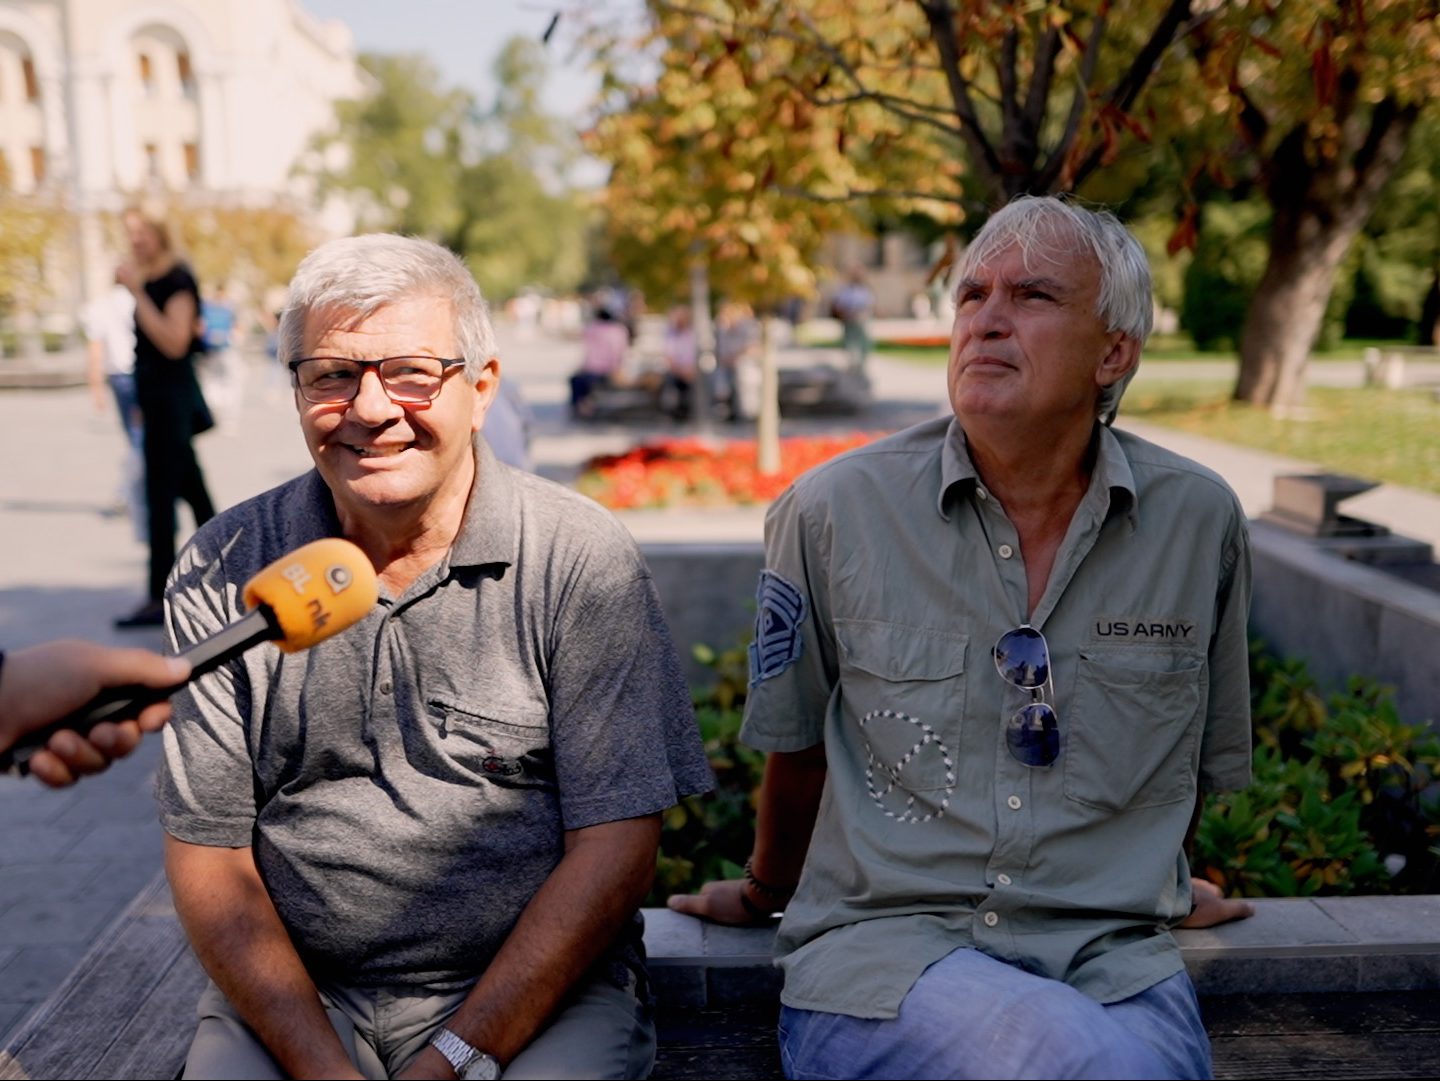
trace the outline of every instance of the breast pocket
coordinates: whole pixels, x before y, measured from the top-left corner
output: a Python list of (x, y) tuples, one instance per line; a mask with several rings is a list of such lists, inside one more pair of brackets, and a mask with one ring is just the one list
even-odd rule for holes
[(963, 700), (967, 635), (888, 622), (836, 619), (841, 694), (847, 718), (857, 724), (868, 758), (872, 793), (880, 798), (892, 791), (915, 793), (953, 788)]
[(1061, 703), (1065, 796), (1080, 803), (1111, 811), (1158, 806), (1195, 798), (1201, 729), (1200, 711), (1205, 678), (1203, 661), (1191, 655), (1080, 651), (1075, 694), (1068, 721)]
[(432, 699), (427, 706), (437, 739), (435, 745), (446, 760), (461, 773), (505, 787), (554, 788), (555, 780), (548, 722), (544, 717), (515, 716), (503, 720), (484, 713), (475, 707), (441, 699)]

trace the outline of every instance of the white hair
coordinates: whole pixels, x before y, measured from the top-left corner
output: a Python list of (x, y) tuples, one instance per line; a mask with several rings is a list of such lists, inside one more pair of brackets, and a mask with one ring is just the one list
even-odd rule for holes
[(485, 300), (469, 271), (452, 252), (428, 240), (394, 234), (370, 234), (329, 241), (310, 252), (298, 267), (291, 282), (286, 307), (281, 316), (277, 336), (278, 359), (284, 364), (302, 355), (305, 324), (312, 311), (331, 309), (367, 316), (381, 308), (416, 296), (437, 296), (450, 302), (454, 316), (456, 344), (465, 362), (465, 378), (474, 385), (489, 360), (497, 355), (496, 340)]
[[(1094, 211), (1055, 196), (1019, 196), (991, 216), (964, 252), (957, 268), (957, 277), (962, 280), (1001, 251), (1018, 245), (1028, 268), (1032, 258), (1052, 258), (1057, 254), (1089, 254), (1098, 265), (1100, 277), (1096, 313), (1109, 331), (1117, 331), (1136, 341), (1142, 349), (1153, 327), (1152, 281), (1146, 252), (1125, 226), (1109, 211)], [(1097, 414), (1105, 424), (1113, 422), (1120, 400), (1139, 365), (1100, 393)]]

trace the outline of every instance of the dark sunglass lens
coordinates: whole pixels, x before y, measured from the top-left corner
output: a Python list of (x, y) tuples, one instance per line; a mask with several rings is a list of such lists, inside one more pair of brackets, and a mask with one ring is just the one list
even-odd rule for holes
[(1052, 708), (1044, 703), (1033, 703), (1016, 711), (1012, 716), (1006, 730), (1006, 737), (1009, 750), (1016, 759), (1027, 766), (1036, 767), (1050, 766), (1057, 758), (1059, 753), (1059, 737), (1058, 720)]
[(1016, 686), (1029, 689), (1042, 687), (1049, 681), (1049, 657), (1045, 639), (1039, 631), (1027, 626), (1008, 632), (1000, 638), (994, 649), (995, 662), (1002, 678)]

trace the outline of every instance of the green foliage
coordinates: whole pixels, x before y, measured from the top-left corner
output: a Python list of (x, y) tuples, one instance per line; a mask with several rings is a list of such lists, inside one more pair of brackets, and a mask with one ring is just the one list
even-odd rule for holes
[(1433, 794), (1440, 775), (1440, 739), (1426, 726), (1404, 724), (1396, 715), (1390, 691), (1368, 680), (1353, 677), (1345, 689), (1325, 699), (1301, 662), (1270, 657), (1258, 648), (1252, 650), (1254, 741), (1253, 784), (1242, 792), (1211, 797), (1196, 832), (1193, 870), (1235, 896), (1302, 896), (1373, 892), (1432, 892), (1440, 887), (1440, 803)]
[(712, 686), (695, 694), (697, 720), (709, 761), (716, 775), (716, 790), (702, 797), (690, 797), (668, 811), (664, 818), (655, 885), (646, 905), (663, 904), (666, 895), (695, 891), (707, 881), (738, 877), (752, 848), (755, 799), (764, 766), (764, 753), (744, 746), (738, 739), (748, 676), (745, 644), (719, 652), (704, 644), (693, 647), (696, 659), (710, 667), (716, 676)]
[(68, 229), (73, 226), (73, 216), (60, 200), (44, 195), (19, 195), (6, 190), (0, 183), (0, 317), (13, 315), (17, 312), (37, 310), (50, 293), (51, 278), (46, 273), (47, 258)]
[(1233, 349), (1238, 341), (1250, 297), (1263, 272), (1268, 251), (1266, 237), (1269, 216), (1267, 208), (1259, 201), (1235, 202), (1215, 201), (1205, 207), (1194, 255), (1184, 273), (1183, 300), (1180, 307), (1180, 323), (1201, 350)]
[(356, 206), (361, 227), (420, 235), (445, 245), (464, 257), (485, 293), (500, 299), (530, 286), (569, 292), (585, 277), (587, 212), (566, 178), (576, 155), (575, 139), (538, 104), (547, 66), (539, 44), (517, 37), (506, 44), (496, 62), (497, 97), (492, 107), (484, 111), (468, 91), (444, 86), (436, 67), (420, 56), (366, 55), (361, 60), (373, 79), (373, 91), (362, 100), (337, 105), (337, 131), (318, 140), (307, 167), (320, 195), (343, 194)]
[(1440, 110), (1431, 109), (1420, 118), (1404, 157), (1372, 219), (1356, 243), (1359, 254), (1355, 296), (1346, 315), (1346, 333), (1357, 336), (1418, 339), (1422, 306), (1427, 290), (1440, 272)]

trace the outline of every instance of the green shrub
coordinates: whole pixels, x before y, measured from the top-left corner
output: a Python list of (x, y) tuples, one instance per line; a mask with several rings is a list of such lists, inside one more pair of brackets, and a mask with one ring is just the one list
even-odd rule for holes
[(1344, 690), (1324, 698), (1301, 662), (1270, 657), (1257, 647), (1252, 649), (1254, 752), (1252, 785), (1244, 791), (1210, 798), (1196, 830), (1193, 870), (1235, 896), (1300, 896), (1362, 892), (1435, 892), (1440, 886), (1440, 800), (1435, 793), (1440, 775), (1440, 739), (1428, 727), (1402, 723), (1395, 711), (1391, 691), (1366, 678), (1352, 678)]
[(693, 892), (710, 880), (739, 877), (752, 848), (755, 800), (763, 770), (765, 754), (741, 744), (738, 737), (749, 675), (745, 643), (719, 653), (705, 644), (694, 647), (693, 655), (715, 673), (711, 686), (695, 693), (696, 717), (709, 761), (716, 776), (716, 789), (705, 796), (687, 798), (664, 815), (655, 884), (645, 904), (658, 906), (669, 894)]

